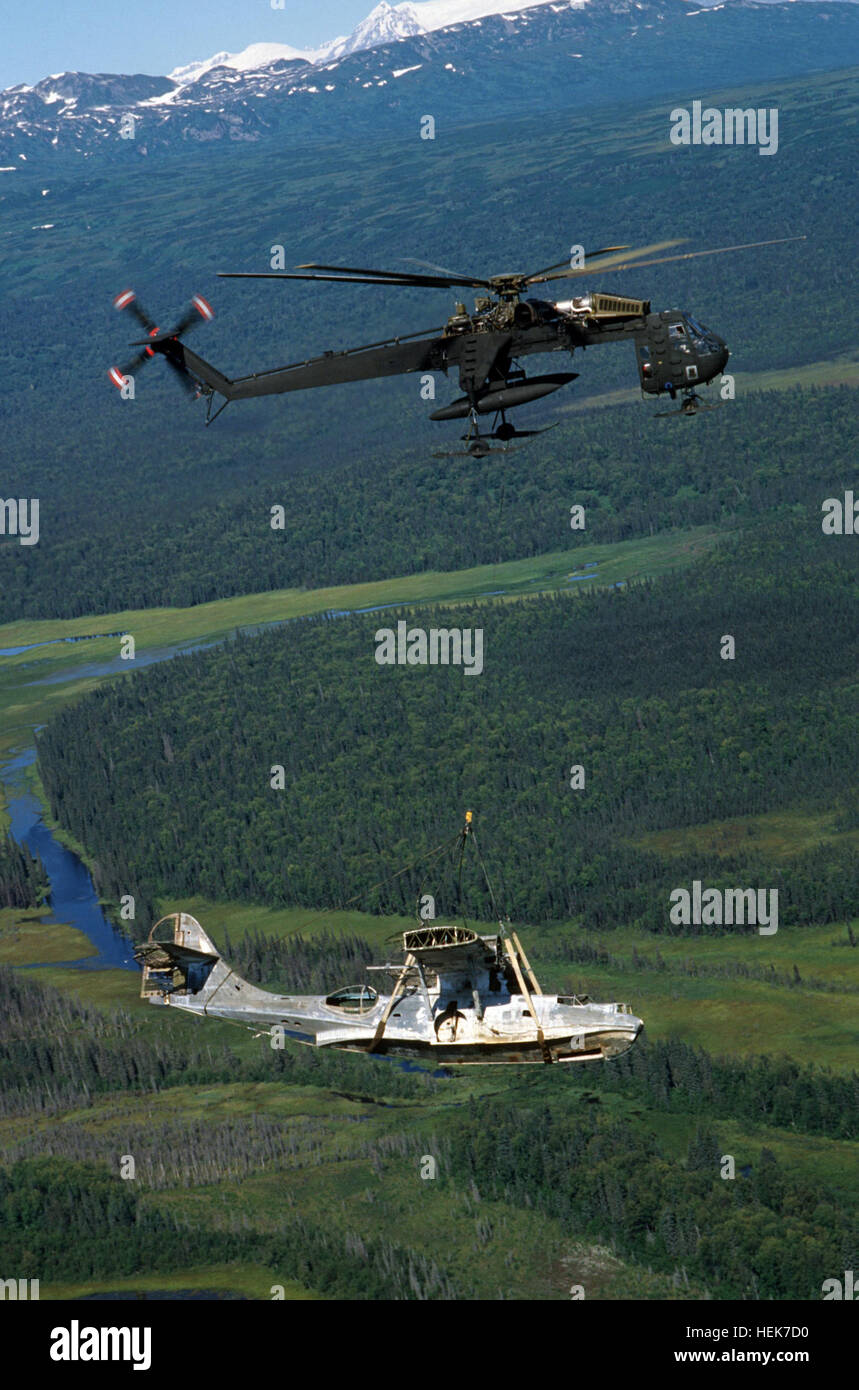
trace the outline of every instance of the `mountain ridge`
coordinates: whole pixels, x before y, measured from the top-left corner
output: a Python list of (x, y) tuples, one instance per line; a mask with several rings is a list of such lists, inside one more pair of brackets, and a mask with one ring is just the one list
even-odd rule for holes
[[(419, 123), (427, 112), (448, 126), (532, 110), (557, 110), (649, 99), (686, 89), (692, 98), (709, 89), (843, 67), (845, 53), (859, 48), (859, 7), (834, 0), (798, 0), (766, 4), (735, 0), (714, 7), (690, 8), (695, 0), (578, 0), (575, 5), (544, 0), (539, 4), (409, 36), (315, 64), (300, 56), (270, 59), (269, 46), (244, 51), (250, 66), (212, 66), (195, 77), (186, 69), (182, 82), (155, 75), (65, 73), (0, 93), (0, 170), (6, 172), (36, 158), (79, 157), (119, 160), (229, 142), (350, 140), (393, 133), (417, 138)], [(267, 60), (253, 67), (254, 56)]]

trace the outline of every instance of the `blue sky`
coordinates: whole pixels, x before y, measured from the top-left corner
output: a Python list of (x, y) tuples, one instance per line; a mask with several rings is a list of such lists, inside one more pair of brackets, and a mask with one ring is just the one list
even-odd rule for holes
[(376, 0), (285, 0), (283, 9), (271, 9), (270, 0), (138, 0), (134, 3), (106, 0), (4, 0), (0, 46), (0, 89), (21, 82), (32, 84), (51, 73), (69, 70), (164, 74), (177, 66), (223, 50), (237, 51), (255, 42), (280, 42), (308, 49), (340, 34), (347, 34), (375, 6)]

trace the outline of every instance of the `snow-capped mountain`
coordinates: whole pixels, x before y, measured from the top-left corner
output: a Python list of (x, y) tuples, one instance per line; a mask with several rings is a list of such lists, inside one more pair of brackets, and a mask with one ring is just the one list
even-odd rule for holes
[[(318, 58), (336, 58), (401, 39), (431, 32), (505, 12), (505, 7), (497, 0), (423, 0), (419, 3), (406, 2), (394, 5), (381, 1), (354, 30), (348, 38), (335, 40), (320, 50)], [(549, 0), (521, 0), (515, 6), (515, 11), (519, 12), (552, 2)], [(571, 8), (582, 8), (589, 0), (571, 0)]]
[[(294, 48), (284, 43), (256, 43), (237, 53), (221, 52), (207, 59), (176, 67), (168, 77), (179, 85), (187, 85), (218, 66), (241, 72), (261, 68), (273, 62), (299, 60), (315, 65), (361, 51), (372, 49), (388, 43), (502, 13), (504, 8), (500, 0), (423, 0), (419, 3), (404, 2), (396, 5), (381, 1), (356, 27), (350, 35), (333, 39), (312, 50)], [(514, 7), (517, 12), (552, 2), (548, 0), (520, 0)], [(571, 8), (581, 8), (590, 0), (570, 0)]]
[(417, 11), (425, 7), (408, 3), (392, 6), (382, 0), (366, 18), (358, 24), (349, 37), (335, 41), (326, 47), (326, 57), (338, 58), (357, 51), (374, 48), (386, 43), (424, 33), (432, 28), (443, 26), (422, 23)]
[[(262, 44), (178, 68), (169, 76), (64, 73), (0, 92), (0, 188), (14, 170), (81, 156), (119, 164), (223, 144), (338, 144), (387, 138), (418, 140), (419, 122), (430, 112), (442, 133), (452, 125), (501, 120), (522, 113), (559, 113), (620, 102), (652, 105), (655, 99), (699, 94), (844, 66), (844, 56), (859, 46), (859, 5), (832, 0), (778, 0), (774, 3), (732, 0), (705, 7), (695, 0), (544, 0), (497, 13), (485, 13), (494, 0), (423, 0), (394, 6), (380, 4), (353, 35), (311, 55), (286, 45)], [(417, 25), (420, 30), (377, 43), (384, 26)], [(360, 45), (337, 55), (336, 46)]]
[(185, 86), (196, 81), (214, 68), (226, 67), (238, 72), (246, 72), (264, 68), (273, 63), (285, 61), (300, 61), (304, 63), (311, 63), (322, 57), (322, 50), (315, 54), (280, 43), (255, 43), (237, 53), (222, 51), (207, 59), (190, 63), (176, 68), (168, 74), (170, 81), (179, 86)]

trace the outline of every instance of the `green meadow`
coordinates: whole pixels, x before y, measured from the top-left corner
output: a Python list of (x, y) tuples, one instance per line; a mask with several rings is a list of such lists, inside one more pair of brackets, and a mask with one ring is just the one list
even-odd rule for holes
[(668, 857), (700, 851), (727, 856), (746, 850), (760, 850), (773, 859), (783, 860), (823, 844), (859, 845), (859, 830), (838, 830), (835, 813), (792, 810), (715, 821), (691, 827), (659, 830), (642, 835), (634, 842), (639, 848), (653, 850)]
[[(284, 590), (247, 595), (180, 609), (143, 609), (82, 618), (9, 623), (0, 628), (0, 649), (32, 645), (35, 649), (0, 659), (0, 752), (20, 746), (26, 731), (49, 720), (59, 710), (96, 687), (104, 679), (116, 679), (122, 670), (107, 676), (87, 674), (85, 669), (119, 659), (121, 638), (104, 634), (119, 633), (133, 635), (136, 656), (224, 640), (233, 632), (312, 615), (393, 605), (408, 607), (439, 602), (469, 601), (502, 594), (510, 599), (558, 589), (584, 590), (658, 575), (692, 563), (726, 533), (704, 526), (610, 544), (596, 544), (584, 540), (572, 549), (523, 560), (446, 573), (424, 573), (389, 580), (311, 590)], [(598, 577), (587, 578), (587, 569), (597, 565)], [(127, 661), (128, 672), (134, 671), (134, 661)]]

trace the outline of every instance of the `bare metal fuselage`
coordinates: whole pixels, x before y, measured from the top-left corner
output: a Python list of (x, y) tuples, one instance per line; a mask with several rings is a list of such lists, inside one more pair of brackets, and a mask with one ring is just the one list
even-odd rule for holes
[(196, 919), (184, 913), (171, 916), (172, 939), (159, 942), (152, 937), (138, 954), (144, 967), (142, 994), (151, 1002), (202, 1016), (231, 1020), (311, 1045), (428, 1061), (441, 1065), (564, 1062), (599, 1060), (619, 1056), (633, 1044), (644, 1025), (624, 1004), (592, 1002), (588, 998), (543, 995), (516, 938), (482, 937), (462, 928), (434, 927), (404, 933), (405, 964), (386, 968), (397, 980), (388, 994), (362, 984), (324, 996), (277, 995), (247, 982), (222, 958)]

